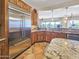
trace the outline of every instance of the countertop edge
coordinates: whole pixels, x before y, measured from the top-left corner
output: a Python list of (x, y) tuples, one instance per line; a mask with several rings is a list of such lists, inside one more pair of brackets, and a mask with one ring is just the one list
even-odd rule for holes
[(5, 40), (7, 38), (2, 38), (1, 37), (0, 42)]

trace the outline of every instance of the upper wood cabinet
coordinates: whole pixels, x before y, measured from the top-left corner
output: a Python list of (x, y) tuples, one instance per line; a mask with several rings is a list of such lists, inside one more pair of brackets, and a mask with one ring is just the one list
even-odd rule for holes
[(14, 4), (19, 7), (24, 11), (31, 13), (32, 25), (37, 25), (38, 14), (36, 9), (33, 9), (32, 11), (32, 7), (28, 5), (28, 4), (21, 0), (9, 0), (10, 3)]
[(38, 14), (36, 9), (33, 9), (31, 15), (32, 21), (32, 25), (37, 25), (38, 15)]
[(1, 40), (0, 38), (0, 59), (9, 59), (9, 55), (8, 42), (8, 0), (0, 0), (0, 27), (1, 33), (0, 31), (1, 37), (0, 35), (1, 38), (5, 38), (5, 40)]
[(17, 4), (17, 1), (19, 0), (10, 0), (8, 1), (14, 4)]
[[(0, 19), (1, 17), (1, 3), (2, 5), (1, 0), (0, 1)], [(1, 35), (1, 18), (0, 20), (0, 37)]]
[(19, 7), (24, 11), (29, 12), (31, 12), (32, 7), (28, 5), (28, 4), (21, 0), (9, 0), (10, 3), (14, 4)]

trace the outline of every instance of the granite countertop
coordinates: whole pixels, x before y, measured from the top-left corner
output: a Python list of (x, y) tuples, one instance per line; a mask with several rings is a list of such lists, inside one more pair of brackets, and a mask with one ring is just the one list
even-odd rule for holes
[(67, 29), (55, 30), (57, 29), (49, 30), (45, 30), (41, 29), (39, 30), (33, 30), (32, 32), (44, 31), (55, 32), (62, 33), (73, 34), (79, 34), (79, 30), (77, 29)]
[[(55, 59), (79, 59), (79, 44), (75, 44), (70, 42), (72, 41), (67, 39), (66, 41), (64, 38), (54, 38), (46, 48), (44, 53), (46, 57), (48, 57), (50, 59), (54, 58)], [(74, 41), (72, 42), (79, 43), (79, 41), (76, 42)], [(72, 55), (73, 55), (73, 56), (72, 57)]]

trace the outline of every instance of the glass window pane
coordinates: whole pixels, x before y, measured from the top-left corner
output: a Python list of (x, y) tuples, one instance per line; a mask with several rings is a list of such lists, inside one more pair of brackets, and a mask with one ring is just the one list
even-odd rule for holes
[(79, 20), (70, 20), (68, 23), (68, 27), (71, 28), (75, 29), (79, 29)]

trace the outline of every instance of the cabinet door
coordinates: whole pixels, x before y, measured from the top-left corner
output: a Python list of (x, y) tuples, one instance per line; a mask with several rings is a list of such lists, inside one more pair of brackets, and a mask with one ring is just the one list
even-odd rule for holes
[(32, 18), (31, 16), (32, 20), (32, 25), (37, 25), (37, 21), (38, 17), (37, 11), (34, 9), (32, 12)]
[(5, 43), (3, 41), (1, 44), (1, 55), (2, 57), (0, 58), (5, 59), (6, 57), (6, 56), (4, 52), (5, 52)]
[(18, 0), (17, 3), (18, 6), (21, 7), (22, 7), (22, 3), (21, 0)]
[(55, 33), (57, 39), (58, 38), (66, 38), (66, 34), (64, 33)]
[(51, 39), (51, 35), (52, 37), (51, 32), (46, 32), (46, 41), (49, 42), (50, 42), (50, 41), (52, 38)]
[(1, 59), (1, 48), (2, 48), (0, 44), (0, 59)]
[(32, 44), (36, 42), (37, 42), (37, 32), (32, 32), (31, 37), (32, 41), (31, 39), (32, 43)]
[(6, 44), (5, 40), (4, 40), (0, 42), (0, 59), (8, 59), (8, 56), (6, 51), (7, 51), (6, 45), (5, 42)]
[(17, 0), (9, 0), (11, 3), (16, 4), (17, 4)]
[(1, 16), (2, 12), (1, 11), (2, 11), (1, 7), (2, 8), (1, 4), (2, 5), (1, 1), (3, 0), (0, 0), (0, 35), (1, 37), (1, 25), (2, 19), (1, 21), (2, 14)]
[[(8, 59), (8, 57), (6, 57), (4, 55), (8, 55), (8, 0), (0, 0), (0, 22), (1, 22), (1, 37), (6, 38), (5, 40), (6, 41), (6, 43), (2, 41), (0, 41), (0, 53), (1, 55), (0, 55), (0, 58), (2, 58), (2, 59)], [(5, 44), (5, 46), (4, 45)], [(6, 44), (7, 43), (7, 44)], [(3, 57), (3, 58), (2, 58)]]
[(44, 39), (44, 32), (40, 31), (42, 32), (38, 31), (38, 35), (37, 33), (38, 37), (38, 41), (43, 41)]

